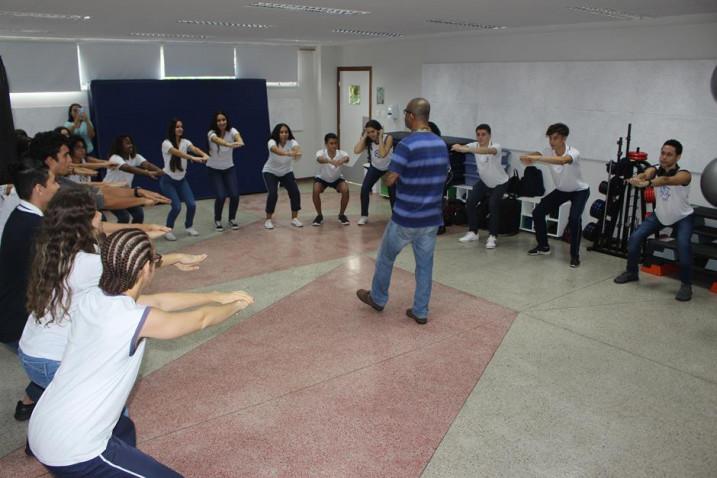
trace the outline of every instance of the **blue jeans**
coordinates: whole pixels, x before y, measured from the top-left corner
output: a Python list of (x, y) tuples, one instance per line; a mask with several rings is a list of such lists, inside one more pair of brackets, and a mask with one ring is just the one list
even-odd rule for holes
[[(361, 216), (368, 216), (369, 212), (369, 197), (372, 189), (375, 184), (387, 171), (382, 171), (376, 168), (372, 165), (370, 165), (367, 171), (362, 183), (360, 196), (361, 202)], [(392, 209), (395, 201), (395, 185), (388, 187), (389, 193), (389, 198)]]
[(413, 249), (416, 264), (415, 273), (416, 286), (412, 310), (417, 317), (425, 319), (428, 315), (428, 307), (432, 286), (432, 273), (434, 252), (437, 236), (438, 226), (419, 228), (407, 228), (390, 221), (386, 227), (376, 261), (376, 267), (372, 282), (371, 297), (376, 304), (383, 306), (388, 302), (388, 294), (394, 262), (397, 256), (406, 245), (411, 244)]
[(240, 199), (238, 181), (234, 167), (222, 170), (209, 167), (207, 169), (209, 178), (215, 192), (214, 215), (215, 221), (221, 221), (225, 200), (229, 197), (229, 220), (235, 220)]
[(268, 195), (267, 196), (265, 212), (270, 215), (274, 213), (278, 197), (278, 187), (280, 183), (287, 191), (289, 195), (291, 211), (296, 213), (301, 209), (300, 192), (293, 172), (290, 172), (280, 177), (264, 171), (263, 176)]
[[(681, 283), (691, 285), (692, 269), (692, 249), (691, 238), (694, 227), (694, 215), (691, 214), (671, 226), (676, 233), (677, 243), (677, 252), (680, 271), (679, 272)], [(643, 242), (647, 237), (665, 227), (659, 221), (654, 213), (645, 219), (635, 231), (630, 235), (628, 243), (628, 255), (627, 272), (638, 274), (638, 267)]]
[(144, 210), (143, 206), (136, 206), (125, 209), (115, 210), (109, 211), (117, 218), (117, 222), (121, 224), (126, 224), (130, 223), (130, 215), (132, 224), (142, 224), (144, 220)]
[(474, 185), (467, 198), (466, 203), (466, 211), (468, 218), (469, 230), (478, 234), (478, 205), (488, 197), (489, 205), (489, 235), (498, 236), (500, 221), (500, 204), (503, 197), (507, 190), (508, 182), (498, 185), (493, 188), (489, 188), (479, 179)]
[(30, 380), (44, 389), (49, 385), (60, 365), (60, 362), (48, 359), (28, 356), (20, 349), (18, 351), (18, 355), (25, 371)]
[(167, 175), (160, 176), (160, 187), (162, 194), (170, 198), (171, 202), (171, 208), (166, 221), (166, 227), (174, 228), (175, 221), (181, 210), (181, 202), (185, 203), (187, 207), (185, 223), (186, 228), (192, 227), (196, 209), (196, 205), (193, 193), (186, 178), (186, 177), (179, 181), (172, 179)]
[(532, 213), (537, 242), (540, 247), (548, 247), (548, 241), (546, 219), (546, 215), (552, 212), (558, 211), (560, 205), (568, 201), (571, 201), (568, 224), (571, 234), (571, 238), (570, 247), (571, 257), (579, 257), (582, 232), (582, 216), (585, 206), (590, 194), (589, 189), (579, 191), (565, 192), (556, 189), (541, 199), (540, 203), (536, 206)]
[[(41, 396), (44, 391), (44, 387), (38, 384), (33, 381), (31, 381), (27, 386), (25, 390), (26, 395), (35, 402), (37, 402)], [(3, 343), (3, 345), (11, 351), (19, 356), (20, 352), (19, 347), (19, 340), (14, 342)]]

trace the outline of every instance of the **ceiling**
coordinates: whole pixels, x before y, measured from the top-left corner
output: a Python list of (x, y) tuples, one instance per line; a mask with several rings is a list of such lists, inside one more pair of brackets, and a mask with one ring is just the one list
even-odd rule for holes
[[(717, 0), (413, 0), (402, 2), (395, 0), (275, 0), (308, 6), (365, 11), (370, 13), (350, 15), (329, 15), (251, 6), (257, 0), (125, 0), (121, 2), (76, 0), (51, 1), (23, 0), (3, 0), (0, 6), (0, 36), (45, 38), (59, 37), (73, 39), (146, 39), (187, 40), (215, 42), (291, 42), (310, 45), (343, 43), (381, 37), (374, 35), (361, 35), (333, 32), (338, 29), (416, 37), (451, 34), (468, 31), (494, 33), (494, 31), (472, 26), (432, 23), (427, 20), (469, 23), (486, 26), (506, 27), (503, 31), (601, 25), (624, 25), (679, 21), (683, 19), (713, 21), (717, 10)], [(34, 18), (25, 13), (78, 15), (89, 19)], [(181, 20), (223, 22), (219, 25), (177, 23)], [(617, 18), (598, 13), (591, 9), (617, 10)], [(262, 24), (268, 28), (247, 28), (228, 24)], [(620, 13), (630, 14), (624, 18)]]

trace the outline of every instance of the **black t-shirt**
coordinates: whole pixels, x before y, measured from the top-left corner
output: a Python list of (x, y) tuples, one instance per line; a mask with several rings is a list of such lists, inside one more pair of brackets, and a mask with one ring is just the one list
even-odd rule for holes
[(21, 336), (29, 314), (26, 308), (26, 296), (32, 261), (35, 239), (43, 220), (42, 216), (24, 211), (20, 205), (10, 215), (3, 232), (0, 250), (0, 342), (7, 343), (19, 340)]

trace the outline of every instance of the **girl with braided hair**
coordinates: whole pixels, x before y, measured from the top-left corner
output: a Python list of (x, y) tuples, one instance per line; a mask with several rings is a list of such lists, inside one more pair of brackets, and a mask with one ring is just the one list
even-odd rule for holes
[(29, 444), (36, 457), (53, 475), (65, 477), (96, 476), (133, 476), (176, 477), (180, 475), (137, 449), (134, 423), (122, 412), (138, 374), (147, 338), (172, 339), (220, 323), (254, 302), (252, 297), (242, 291), (229, 292), (141, 294), (151, 281), (155, 270), (162, 260), (145, 233), (135, 228), (114, 232), (103, 241), (101, 247), (102, 273), (98, 287), (92, 287), (75, 300), (72, 319), (72, 335), (56, 375), (35, 408), (29, 427)]
[[(87, 188), (70, 188), (58, 192), (49, 204), (35, 244), (35, 254), (30, 275), (27, 306), (30, 313), (21, 337), (18, 352), (23, 367), (32, 381), (44, 389), (48, 386), (60, 364), (69, 338), (71, 318), (77, 298), (89, 289), (98, 285), (102, 270), (99, 252), (99, 244), (104, 231), (110, 232), (130, 226), (101, 222), (101, 214), (96, 210), (94, 198)], [(165, 257), (164, 265), (174, 264), (181, 270), (195, 270), (207, 255), (171, 254)], [(158, 225), (148, 224), (134, 227), (142, 227), (149, 233), (157, 237), (165, 232), (166, 228)]]
[[(191, 237), (200, 235), (193, 226), (193, 222), (196, 206), (194, 196), (186, 177), (188, 161), (200, 163), (206, 163), (209, 157), (206, 153), (192, 144), (188, 139), (184, 138), (183, 121), (175, 118), (169, 122), (166, 138), (162, 144), (162, 153), (164, 161), (164, 174), (160, 179), (160, 187), (163, 194), (171, 199), (171, 208), (166, 221), (166, 226), (173, 230), (175, 221), (181, 210), (181, 202), (185, 202), (187, 209), (185, 224), (186, 231)], [(176, 236), (170, 230), (164, 237), (170, 241), (176, 241)]]

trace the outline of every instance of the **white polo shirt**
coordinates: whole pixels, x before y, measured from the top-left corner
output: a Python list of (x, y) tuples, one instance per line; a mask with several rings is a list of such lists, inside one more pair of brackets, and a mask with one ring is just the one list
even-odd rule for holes
[(279, 177), (281, 177), (293, 171), (293, 165), (294, 157), (290, 156), (284, 156), (278, 155), (271, 151), (271, 148), (277, 146), (285, 152), (290, 152), (294, 147), (299, 146), (298, 142), (295, 140), (288, 140), (284, 146), (278, 146), (275, 140), (271, 139), (268, 141), (269, 157), (264, 166), (262, 172), (267, 172)]
[(121, 166), (126, 165), (139, 168), (147, 159), (138, 154), (128, 160), (126, 160), (118, 155), (113, 155), (109, 158), (108, 162), (119, 165), (114, 169), (110, 169), (108, 168), (105, 176), (103, 182), (115, 182), (124, 184), (129, 187), (131, 187), (135, 174), (120, 170)]
[[(341, 170), (341, 166), (335, 166), (331, 164), (319, 164), (318, 172), (315, 177), (327, 182), (332, 183), (342, 178)], [(326, 148), (316, 151), (316, 158), (318, 159), (322, 158), (335, 160), (336, 159), (341, 160), (349, 157), (347, 153), (339, 149), (338, 148), (334, 157), (330, 157)]]
[(96, 458), (104, 451), (136, 380), (145, 348), (143, 339), (137, 346), (137, 338), (150, 308), (138, 305), (129, 295), (107, 296), (98, 286), (89, 290), (78, 299), (73, 315), (68, 344), (60, 366), (52, 381), (36, 405), (29, 423), (28, 436), (30, 446), (35, 456), (41, 463), (52, 466), (68, 466)]
[[(187, 160), (183, 158), (180, 159), (182, 171), (178, 171), (172, 172), (170, 166), (170, 161), (172, 156), (169, 150), (174, 147), (169, 140), (164, 140), (162, 144), (162, 153), (164, 161), (164, 166), (163, 171), (171, 178), (178, 181), (185, 177), (187, 170)], [(177, 149), (183, 153), (187, 153), (188, 149), (192, 144), (188, 139), (183, 138), (180, 142)]]
[[(231, 148), (219, 145), (211, 141), (212, 137), (217, 137), (217, 134), (212, 130), (208, 131), (209, 149), (208, 153), (210, 157), (206, 164), (209, 167), (213, 169), (222, 170), (228, 169), (234, 166), (233, 159), (233, 154), (234, 148)], [(234, 140), (235, 136), (239, 134), (235, 128), (232, 128), (228, 131), (226, 131), (222, 139), (227, 142), (232, 143)]]
[[(496, 149), (496, 154), (474, 154), (478, 173), (480, 179), (488, 188), (492, 188), (505, 183), (510, 180), (501, 163), (502, 157), (502, 148), (500, 144), (494, 143), (490, 143), (488, 147)], [(467, 145), (470, 149), (474, 150), (481, 146), (476, 141)]]
[(655, 213), (661, 224), (665, 226), (670, 226), (690, 215), (693, 214), (694, 210), (689, 203), (690, 184), (683, 186), (678, 186), (666, 185), (654, 187), (656, 200)]
[[(549, 169), (556, 189), (565, 192), (570, 192), (586, 190), (589, 186), (582, 178), (580, 166), (580, 154), (578, 150), (566, 144), (566, 148), (565, 152), (562, 156), (569, 155), (572, 159), (571, 163), (563, 165), (547, 164), (548, 169)], [(543, 156), (560, 156), (551, 148), (546, 148), (543, 152)]]
[(32, 313), (28, 319), (19, 342), (22, 352), (30, 357), (61, 361), (67, 345), (73, 311), (80, 297), (90, 289), (98, 286), (102, 271), (101, 256), (97, 254), (80, 251), (76, 255), (71, 269), (66, 279), (66, 284), (71, 297), (68, 316), (61, 317), (51, 322), (51, 315), (47, 314), (38, 321)]
[(381, 171), (387, 171), (391, 160), (391, 151), (388, 151), (385, 156), (381, 156), (379, 150), (378, 144), (371, 142), (368, 146), (369, 156), (370, 162), (373, 167)]

